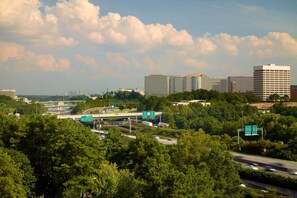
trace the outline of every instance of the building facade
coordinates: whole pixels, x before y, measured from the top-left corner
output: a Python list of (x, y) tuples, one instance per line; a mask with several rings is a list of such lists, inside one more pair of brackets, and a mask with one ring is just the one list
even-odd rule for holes
[(242, 93), (249, 92), (253, 92), (254, 84), (253, 80), (253, 76), (229, 76), (227, 81), (228, 85), (228, 92), (237, 92)]
[(266, 65), (254, 66), (254, 94), (259, 97), (260, 97), (262, 101), (266, 101), (270, 95), (274, 94), (278, 94), (281, 98), (282, 97), (286, 95), (290, 97), (290, 83), (291, 79), (290, 74), (290, 66), (278, 66), (274, 64), (268, 64)]
[(291, 99), (297, 100), (297, 85), (291, 85), (290, 89)]
[(16, 94), (16, 90), (0, 90), (0, 95), (4, 95), (13, 98), (11, 99), (16, 99), (17, 98)]
[(211, 78), (205, 75), (201, 74), (189, 74), (185, 76), (177, 76), (157, 75), (153, 75), (145, 76), (145, 96), (148, 97), (152, 96), (165, 97), (171, 94), (181, 93), (186, 92), (190, 92), (198, 89), (215, 90), (219, 92), (227, 92), (227, 78)]
[(150, 76), (145, 76), (145, 97), (156, 96), (161, 97), (165, 97), (169, 95), (170, 86), (170, 82), (169, 81), (170, 77), (166, 75), (148, 75)]

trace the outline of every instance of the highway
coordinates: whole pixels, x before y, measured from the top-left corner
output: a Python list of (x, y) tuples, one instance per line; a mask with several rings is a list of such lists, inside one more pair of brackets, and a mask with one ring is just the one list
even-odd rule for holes
[(297, 175), (293, 175), (288, 172), (288, 170), (293, 170), (297, 171), (297, 162), (284, 160), (271, 158), (259, 156), (251, 155), (244, 154), (235, 152), (230, 152), (234, 157), (235, 161), (236, 161), (241, 163), (243, 167), (247, 167), (247, 165), (255, 163), (258, 164), (257, 166), (259, 170), (265, 170), (265, 166), (270, 166), (277, 170), (276, 171), (272, 173), (284, 176), (288, 176), (297, 179)]
[[(113, 118), (128, 118), (128, 117), (132, 118), (137, 117), (141, 118), (142, 116), (142, 112), (134, 112), (132, 113), (115, 113), (97, 114), (90, 114), (94, 119)], [(78, 120), (80, 119), (82, 115), (58, 115), (56, 116), (60, 119), (69, 119)], [(159, 116), (163, 113), (161, 112), (155, 112), (155, 116)]]
[[(288, 172), (288, 170), (293, 170), (297, 171), (297, 162), (278, 159), (270, 158), (259, 156), (249, 155), (230, 151), (230, 155), (231, 153), (234, 157), (234, 160), (242, 164), (242, 167), (247, 168), (248, 165), (256, 163), (259, 170), (260, 171), (265, 171), (265, 167), (267, 166), (271, 166), (276, 169), (276, 171), (272, 173), (284, 176), (292, 177), (297, 179), (297, 175), (293, 175)], [(154, 138), (159, 142), (163, 144), (170, 145), (176, 144), (178, 140), (156, 137), (158, 138)], [(136, 136), (132, 135), (124, 135), (130, 138), (136, 139)]]

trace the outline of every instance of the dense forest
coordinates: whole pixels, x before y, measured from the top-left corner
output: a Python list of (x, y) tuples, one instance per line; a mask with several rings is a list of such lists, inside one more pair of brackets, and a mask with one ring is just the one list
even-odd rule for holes
[[(109, 135), (102, 139), (88, 128), (72, 120), (60, 120), (55, 116), (43, 115), (35, 109), (44, 107), (34, 104), (22, 104), (6, 97), (0, 97), (0, 197), (7, 197), (275, 197), (275, 190), (265, 194), (257, 191), (240, 187), (241, 182), (240, 175), (244, 174), (240, 165), (234, 162), (228, 150), (238, 150), (237, 137), (237, 129), (247, 125), (256, 125), (264, 129), (263, 140), (260, 135), (253, 137), (245, 137), (242, 133), (240, 139), (240, 147), (243, 152), (297, 161), (297, 126), (296, 107), (287, 107), (281, 102), (277, 103), (270, 109), (270, 113), (262, 113), (248, 103), (256, 102), (257, 98), (250, 93), (243, 94), (231, 93), (219, 93), (214, 91), (199, 90), (187, 93), (171, 95), (165, 98), (152, 97), (144, 98), (135, 93), (115, 94), (94, 100), (88, 99), (76, 107), (78, 111), (96, 106), (106, 106), (115, 100), (120, 101), (121, 108), (135, 108), (139, 111), (145, 110), (162, 111), (162, 122), (170, 123), (170, 128), (153, 128), (139, 126), (134, 132), (137, 137), (135, 140), (128, 138), (116, 129), (109, 129)], [(201, 99), (211, 102), (211, 106), (205, 107), (198, 103), (193, 103), (186, 106), (173, 106), (171, 102), (193, 99)], [(155, 140), (154, 135), (171, 138), (177, 138), (177, 145), (164, 145)], [(19, 112), (22, 108), (28, 111), (23, 111), (20, 117), (8, 114)], [(158, 123), (161, 119), (157, 117), (152, 122)]]
[(187, 132), (182, 134), (177, 145), (169, 147), (159, 143), (150, 136), (139, 135), (136, 140), (131, 140), (115, 131), (110, 131), (110, 135), (102, 140), (87, 128), (71, 120), (60, 120), (53, 116), (48, 116), (35, 115), (19, 117), (12, 115), (2, 116), (0, 118), (0, 146), (0, 161), (1, 167), (0, 176), (1, 197), (31, 197), (44, 195), (46, 197), (79, 197), (88, 193), (95, 197), (180, 197), (187, 196), (189, 192), (195, 197), (220, 197), (241, 196), (240, 186), (239, 167), (225, 150), (226, 146), (215, 140), (201, 130), (194, 133)]

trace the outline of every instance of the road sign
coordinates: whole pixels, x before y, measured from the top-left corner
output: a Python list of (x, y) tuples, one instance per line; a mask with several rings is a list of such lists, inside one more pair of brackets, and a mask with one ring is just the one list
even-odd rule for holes
[(142, 119), (147, 119), (148, 117), (148, 112), (147, 111), (143, 111), (142, 114)]
[(244, 130), (245, 134), (245, 136), (258, 135), (257, 132), (258, 128), (257, 130), (257, 125), (246, 125)]
[(252, 125), (252, 128), (251, 135), (257, 135), (257, 125)]
[(93, 119), (92, 115), (82, 115), (80, 119), (81, 122), (92, 122), (93, 120)]
[(252, 133), (252, 126), (250, 125), (246, 125), (244, 131), (245, 132), (245, 136), (250, 136)]
[(155, 117), (155, 113), (156, 112), (152, 111), (150, 113), (150, 119), (154, 119)]

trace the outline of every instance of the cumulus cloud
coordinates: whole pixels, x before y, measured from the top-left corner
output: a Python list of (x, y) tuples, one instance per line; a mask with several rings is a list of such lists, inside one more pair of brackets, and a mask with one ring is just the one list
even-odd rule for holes
[(118, 65), (124, 66), (125, 65), (129, 65), (130, 63), (130, 61), (129, 60), (125, 58), (123, 54), (117, 53), (108, 52), (106, 55), (108, 57), (109, 61)]
[(93, 57), (89, 56), (83, 56), (79, 54), (77, 54), (76, 53), (75, 58), (81, 62), (82, 62), (93, 67), (96, 67), (97, 66), (97, 62), (96, 61)]
[(57, 59), (52, 55), (39, 55), (33, 52), (25, 50), (25, 48), (18, 44), (14, 43), (0, 42), (0, 70), (27, 71), (42, 71), (59, 72), (67, 70), (71, 67), (68, 60), (64, 58)]
[[(77, 44), (76, 38), (83, 40), (85, 39), (93, 41), (99, 44), (106, 44), (110, 43), (131, 46), (141, 51), (147, 50), (159, 45), (182, 46), (188, 46), (193, 44), (192, 36), (185, 30), (178, 31), (170, 24), (163, 25), (159, 24), (145, 24), (134, 16), (122, 16), (117, 13), (109, 13), (105, 16), (100, 17), (100, 7), (94, 5), (87, 0), (62, 0), (57, 2), (54, 7), (44, 6), (37, 0), (16, 0), (12, 2), (9, 0), (3, 0), (0, 6), (0, 26), (2, 30), (13, 33), (16, 33), (29, 39), (42, 42), (49, 45), (57, 44), (64, 45), (72, 45)], [(44, 13), (40, 12), (42, 6), (44, 9)]]
[(208, 63), (206, 61), (202, 61), (194, 59), (188, 58), (190, 59), (186, 59), (184, 63), (187, 67), (188, 66), (198, 69), (203, 69), (208, 68)]

